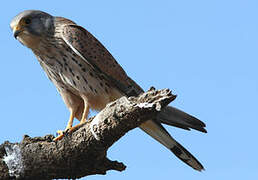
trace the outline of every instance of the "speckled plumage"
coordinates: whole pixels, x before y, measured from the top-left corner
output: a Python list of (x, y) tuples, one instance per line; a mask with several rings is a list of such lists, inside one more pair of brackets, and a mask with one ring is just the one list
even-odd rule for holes
[[(91, 108), (97, 110), (103, 109), (107, 103), (112, 101), (124, 95), (130, 95), (128, 94), (136, 95), (143, 91), (138, 85), (127, 76), (125, 72), (113, 57), (99, 41), (86, 30), (69, 20), (59, 17), (55, 17), (55, 32), (53, 36), (45, 39), (34, 49), (32, 49), (50, 80), (54, 83), (64, 100), (65, 101), (67, 94), (73, 94), (71, 96), (77, 96), (79, 100), (82, 93), (84, 94)], [(78, 112), (78, 117), (81, 117), (81, 112)]]
[[(97, 110), (101, 110), (110, 102), (122, 96), (136, 96), (143, 92), (140, 86), (135, 83), (125, 72), (122, 68), (108, 51), (95, 37), (82, 27), (77, 25), (73, 21), (60, 17), (54, 17), (41, 11), (28, 10), (19, 14), (12, 20), (11, 25), (15, 37), (23, 44), (32, 50), (49, 78), (57, 88), (63, 99), (71, 114), (68, 122), (67, 129), (73, 131), (72, 123), (75, 116), (81, 123), (85, 122), (90, 108)], [(169, 149), (179, 158), (187, 164), (197, 170), (201, 171), (204, 167), (189, 152), (173, 139), (161, 124), (164, 123), (189, 130), (191, 128), (204, 132), (206, 132), (204, 123), (193, 117), (173, 107), (168, 107), (160, 113), (156, 120), (148, 120), (139, 127)]]

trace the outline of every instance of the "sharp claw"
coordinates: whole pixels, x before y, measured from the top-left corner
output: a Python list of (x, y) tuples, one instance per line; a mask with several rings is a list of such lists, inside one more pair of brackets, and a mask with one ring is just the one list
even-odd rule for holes
[(82, 122), (78, 124), (77, 125), (70, 128), (66, 128), (66, 129), (62, 131), (63, 130), (58, 130), (56, 133), (57, 138), (56, 136), (53, 140), (53, 141), (57, 141), (62, 139), (63, 137), (68, 135), (69, 134), (70, 134), (80, 127), (86, 123), (87, 122)]
[(65, 136), (69, 134), (71, 128), (68, 128), (64, 130), (59, 130), (56, 132), (56, 136), (58, 136), (53, 139), (55, 141), (61, 140), (64, 136)]
[(58, 135), (60, 135), (64, 134), (64, 131), (60, 130), (59, 130), (56, 132), (58, 137)]

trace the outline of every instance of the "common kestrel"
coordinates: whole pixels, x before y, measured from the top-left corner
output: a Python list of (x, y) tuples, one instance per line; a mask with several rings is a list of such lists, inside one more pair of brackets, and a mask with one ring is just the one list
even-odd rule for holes
[[(109, 52), (95, 37), (82, 27), (72, 21), (62, 17), (56, 17), (44, 12), (35, 10), (27, 10), (14, 17), (10, 24), (12, 30), (15, 38), (32, 50), (48, 77), (54, 84), (61, 95), (70, 112), (70, 117), (65, 131), (72, 132), (76, 126), (72, 127), (73, 119), (76, 118), (81, 121), (78, 126), (86, 121), (90, 108), (98, 111), (104, 108), (106, 104), (114, 100), (123, 96), (136, 96), (143, 92), (142, 88), (129, 77)], [(191, 128), (202, 132), (206, 132), (204, 123), (192, 116), (184, 112), (173, 107), (168, 106), (160, 113), (156, 119), (150, 120), (140, 125), (140, 128), (170, 150), (181, 160), (196, 170), (200, 171), (204, 168), (197, 159), (174, 139), (170, 135), (161, 124), (162, 123), (174, 126), (188, 130)], [(60, 134), (55, 140), (59, 140), (63, 135), (61, 131)]]

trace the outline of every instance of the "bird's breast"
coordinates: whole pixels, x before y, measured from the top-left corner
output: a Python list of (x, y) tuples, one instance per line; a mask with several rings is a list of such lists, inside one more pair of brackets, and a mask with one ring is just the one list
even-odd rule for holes
[(40, 58), (44, 65), (43, 69), (45, 70), (47, 75), (57, 88), (58, 90), (62, 89), (66, 89), (72, 92), (78, 96), (86, 96), (91, 108), (96, 110), (100, 110), (106, 106), (106, 104), (122, 96), (122, 94), (114, 87), (108, 81), (104, 76), (72, 51), (67, 48), (61, 47), (53, 47), (47, 51), (45, 51), (45, 54), (42, 58), (42, 52)]

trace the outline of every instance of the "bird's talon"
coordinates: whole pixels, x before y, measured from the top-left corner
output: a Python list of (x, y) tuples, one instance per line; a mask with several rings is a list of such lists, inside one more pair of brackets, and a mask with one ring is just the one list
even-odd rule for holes
[(65, 134), (64, 133), (64, 131), (62, 130), (57, 130), (56, 134), (57, 136)]
[(64, 136), (64, 134), (62, 134), (58, 136), (53, 139), (53, 141), (57, 141), (61, 140)]

